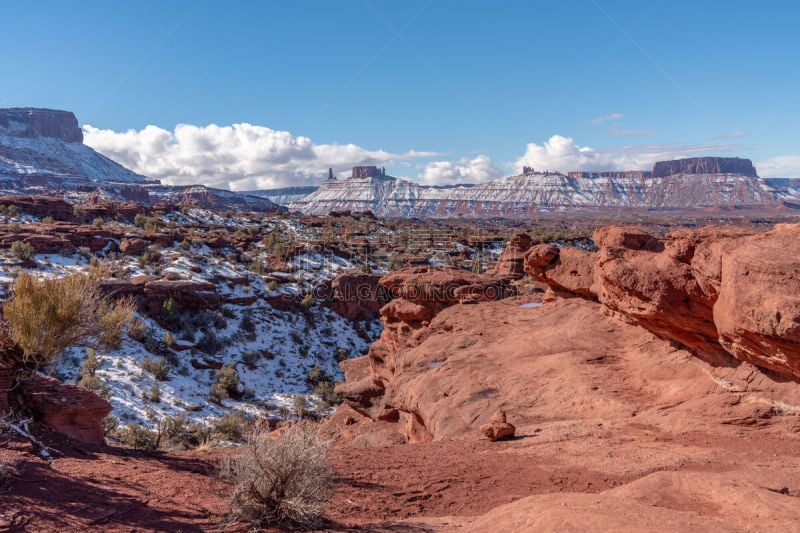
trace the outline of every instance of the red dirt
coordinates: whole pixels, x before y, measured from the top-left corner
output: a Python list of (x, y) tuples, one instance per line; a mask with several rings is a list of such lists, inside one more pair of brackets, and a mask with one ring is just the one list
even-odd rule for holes
[[(329, 516), (329, 530), (402, 531), (439, 531), (467, 525), (498, 506), (512, 502), (526, 502), (531, 494), (571, 503), (580, 493), (604, 495), (651, 479), (663, 471), (690, 480), (699, 472), (703, 480), (732, 475), (739, 483), (759, 485), (765, 495), (800, 512), (800, 462), (796, 454), (800, 426), (794, 416), (775, 416), (718, 425), (711, 431), (670, 433), (634, 420), (604, 424), (551, 420), (519, 428), (516, 440), (492, 443), (475, 436), (445, 441), (374, 448), (337, 447), (331, 454), (339, 476)], [(227, 451), (142, 453), (113, 447), (82, 453), (61, 441), (57, 447), (69, 456), (55, 458), (50, 464), (38, 457), (30, 444), (13, 438), (0, 448), (0, 461), (15, 461), (17, 473), (0, 498), (0, 531), (198, 531), (243, 530), (235, 525), (225, 529), (227, 484), (215, 477), (217, 461)], [(678, 490), (662, 498), (652, 490), (650, 508), (688, 513), (693, 517), (718, 514), (717, 510)], [(729, 525), (741, 525), (741, 516), (729, 516)]]

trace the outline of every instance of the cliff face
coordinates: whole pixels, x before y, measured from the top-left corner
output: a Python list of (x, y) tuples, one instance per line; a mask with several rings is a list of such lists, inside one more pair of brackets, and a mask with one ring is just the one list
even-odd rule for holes
[(756, 176), (756, 170), (752, 163), (749, 159), (722, 157), (698, 157), (675, 160), (658, 162), (655, 165), (652, 173), (654, 177), (666, 177), (681, 174), (736, 174), (754, 177)]
[(56, 138), (68, 143), (83, 143), (83, 135), (76, 118), (72, 112), (48, 109), (30, 108), (11, 108), (7, 109), (0, 109), (0, 134), (5, 134), (12, 137), (35, 138)]
[[(767, 180), (742, 174), (717, 173), (705, 174), (680, 173), (664, 177), (634, 177), (627, 175), (608, 175), (596, 177), (570, 176), (557, 173), (534, 173), (503, 178), (469, 187), (437, 188), (425, 187), (407, 180), (388, 177), (359, 179), (329, 180), (307, 197), (291, 203), (289, 207), (307, 214), (324, 215), (332, 211), (350, 210), (357, 211), (370, 210), (378, 216), (397, 217), (524, 217), (537, 212), (567, 212), (583, 210), (608, 210), (631, 209), (654, 210), (699, 209), (711, 207), (775, 207), (786, 201), (800, 200), (800, 180)], [(729, 168), (721, 163), (719, 168)]]

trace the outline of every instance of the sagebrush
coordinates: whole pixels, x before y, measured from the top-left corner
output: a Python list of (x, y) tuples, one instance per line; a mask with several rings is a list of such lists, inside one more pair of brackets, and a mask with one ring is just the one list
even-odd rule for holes
[(266, 424), (257, 424), (248, 436), (246, 444), (242, 446), (240, 454), (226, 460), (223, 464), (222, 473), (234, 483), (234, 489), (230, 504), (232, 519), (243, 520), (257, 527), (269, 524), (289, 523), (307, 527), (319, 526), (332, 494), (334, 473), (327, 456), (331, 442), (321, 437), (315, 424), (308, 422), (301, 422), (286, 429), (280, 437), (274, 438)]

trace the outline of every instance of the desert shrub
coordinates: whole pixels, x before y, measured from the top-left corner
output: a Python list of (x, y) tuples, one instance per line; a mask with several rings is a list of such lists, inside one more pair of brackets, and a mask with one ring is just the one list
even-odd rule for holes
[(277, 282), (273, 280), (268, 283), (266, 287), (267, 291), (271, 292), (276, 290), (278, 286), (278, 284)]
[(155, 232), (159, 232), (159, 220), (155, 217), (151, 217), (146, 220), (142, 226), (145, 231)]
[(250, 271), (258, 275), (262, 275), (266, 273), (267, 269), (263, 261), (259, 259), (256, 259), (251, 262), (249, 267)]
[(308, 406), (307, 398), (303, 395), (297, 395), (294, 399), (293, 406), (295, 414), (298, 418), (302, 419), (306, 417)]
[(181, 243), (180, 245), (183, 250), (189, 250), (191, 247), (191, 243), (188, 239), (184, 238)]
[(144, 393), (144, 399), (152, 403), (160, 403), (161, 399), (161, 393), (160, 388), (157, 384), (153, 384), (149, 392)]
[(126, 327), (130, 322), (135, 308), (135, 304), (132, 299), (128, 298), (114, 302), (105, 299), (101, 300), (97, 307), (96, 316), (97, 323), (99, 330), (98, 335), (98, 339), (101, 344), (111, 349), (115, 349), (120, 346)]
[(312, 294), (308, 293), (302, 298), (301, 302), (301, 306), (306, 309), (309, 309), (315, 305), (316, 305), (316, 300)]
[(142, 427), (136, 423), (128, 423), (125, 427), (117, 431), (116, 438), (122, 443), (132, 448), (142, 450), (156, 450), (156, 440), (157, 436), (154, 432)]
[(331, 442), (322, 438), (313, 424), (301, 423), (288, 428), (278, 440), (270, 437), (268, 425), (259, 424), (249, 435), (239, 455), (232, 457), (223, 463), (222, 473), (234, 483), (234, 489), (231, 501), (232, 518), (246, 521), (258, 528), (271, 524), (290, 523), (307, 527), (318, 526), (327, 507), (332, 493), (334, 473), (326, 457)]
[(216, 438), (233, 442), (238, 442), (243, 439), (246, 429), (246, 421), (241, 412), (226, 414), (216, 419), (212, 423), (212, 433)]
[(176, 339), (175, 336), (170, 332), (168, 331), (164, 333), (163, 340), (164, 344), (169, 348), (173, 347), (176, 343)]
[(250, 370), (255, 370), (262, 356), (261, 352), (256, 351), (252, 350), (248, 350), (243, 353), (241, 357), (242, 363), (246, 365)]
[(13, 255), (18, 259), (22, 261), (26, 261), (35, 255), (35, 250), (33, 246), (29, 243), (21, 241), (16, 241), (11, 244), (10, 250)]
[(179, 414), (175, 416), (167, 416), (160, 420), (157, 425), (156, 440), (155, 444), (157, 448), (168, 443), (176, 444), (185, 443), (187, 439), (188, 423), (187, 418)]
[(54, 223), (54, 218), (51, 216), (46, 216), (42, 218), (41, 221), (44, 224), (50, 224)]
[(245, 314), (242, 319), (240, 323), (240, 328), (247, 333), (251, 333), (255, 332), (256, 324), (249, 315)]
[(112, 301), (102, 296), (99, 289), (99, 279), (83, 274), (69, 274), (62, 278), (39, 279), (23, 271), (13, 285), (11, 298), (3, 307), (3, 314), (8, 323), (10, 336), (22, 349), (24, 362), (39, 366), (50, 363), (68, 347), (95, 337), (102, 343), (116, 336), (116, 330), (121, 330), (133, 315), (134, 303), (128, 299)]
[(184, 443), (197, 446), (207, 444), (211, 439), (212, 431), (211, 427), (199, 422), (196, 422), (188, 426), (184, 435)]
[(228, 321), (227, 317), (222, 312), (218, 312), (214, 317), (213, 323), (215, 328), (219, 330), (219, 329), (223, 329), (227, 328)]
[(102, 217), (98, 217), (93, 220), (93, 225), (97, 228), (102, 228), (105, 222), (103, 218)]
[(211, 398), (218, 402), (230, 397), (236, 398), (238, 396), (239, 376), (235, 368), (231, 365), (226, 365), (215, 371), (215, 382), (211, 385), (210, 392)]
[(341, 398), (334, 392), (335, 385), (329, 381), (318, 382), (314, 387), (313, 392), (319, 399), (321, 407), (326, 408), (341, 404), (342, 402)]
[(12, 223), (8, 225), (8, 229), (13, 233), (18, 233), (21, 231), (21, 227), (19, 223), (15, 222), (12, 222)]
[(89, 348), (87, 351), (87, 356), (82, 365), (81, 372), (81, 376), (95, 376), (95, 373), (99, 366), (99, 362), (96, 354), (96, 350)]
[(103, 421), (104, 434), (108, 436), (114, 434), (119, 428), (119, 420), (116, 416), (112, 415), (108, 415)]
[(219, 352), (224, 347), (224, 343), (213, 331), (207, 331), (201, 335), (200, 339), (196, 342), (196, 348), (208, 354), (213, 355)]
[(93, 375), (85, 375), (79, 380), (78, 385), (89, 390), (102, 397), (108, 399), (111, 394), (111, 390), (109, 386), (103, 382), (103, 381), (99, 376)]
[(161, 318), (168, 323), (174, 324), (179, 320), (180, 310), (178, 304), (172, 297), (169, 297), (163, 301), (161, 311)]
[(151, 374), (157, 381), (167, 381), (169, 378), (169, 373), (171, 370), (171, 366), (165, 358), (161, 357), (156, 358), (144, 357), (141, 364), (142, 369)]
[(349, 352), (347, 349), (343, 348), (337, 348), (335, 354), (335, 358), (337, 362), (341, 362), (348, 359), (349, 357)]
[(332, 382), (332, 378), (330, 374), (317, 365), (315, 365), (307, 374), (306, 381), (309, 385), (314, 386), (321, 382)]

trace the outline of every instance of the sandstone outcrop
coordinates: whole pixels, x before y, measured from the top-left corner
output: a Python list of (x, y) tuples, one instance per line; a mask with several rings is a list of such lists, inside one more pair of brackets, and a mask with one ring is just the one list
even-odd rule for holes
[(678, 174), (738, 174), (746, 176), (756, 176), (756, 170), (750, 160), (736, 157), (697, 157), (676, 160), (656, 162), (653, 169), (653, 177), (666, 177)]
[(102, 421), (112, 410), (111, 405), (104, 399), (89, 390), (73, 385), (65, 384), (55, 379), (42, 375), (36, 374), (30, 379), (22, 380), (14, 394), (20, 403), (33, 414), (35, 420), (49, 427), (67, 437), (88, 444), (101, 445), (105, 443)]
[(746, 361), (793, 378), (800, 378), (800, 278), (800, 225), (777, 225), (773, 230), (761, 233), (746, 229), (711, 227), (694, 231), (683, 230), (672, 233), (660, 240), (634, 228), (613, 227), (596, 230), (594, 238), (600, 250), (596, 253), (544, 245), (533, 246), (526, 256), (526, 271), (537, 280), (547, 283), (555, 290), (598, 300), (606, 311), (639, 325), (660, 337), (687, 347), (700, 357), (716, 364), (731, 365)]
[(209, 282), (188, 280), (174, 281), (156, 280), (147, 282), (144, 286), (144, 294), (147, 299), (147, 307), (151, 314), (157, 315), (161, 310), (165, 300), (171, 298), (177, 303), (179, 311), (187, 311), (209, 309), (216, 309), (221, 303), (219, 295), (214, 284)]
[(390, 294), (379, 283), (381, 275), (363, 273), (358, 271), (340, 273), (330, 283), (330, 298), (328, 302), (331, 309), (350, 320), (372, 320), (378, 317), (380, 309), (390, 301)]
[(15, 137), (35, 138), (44, 137), (56, 138), (68, 143), (83, 143), (82, 131), (75, 116), (72, 112), (58, 110), (34, 108), (8, 108), (0, 110), (0, 132)]
[(346, 376), (346, 382), (335, 389), (353, 409), (373, 419), (399, 422), (406, 428), (404, 432), (409, 440), (427, 440), (431, 438), (417, 412), (393, 404), (392, 395), (385, 390), (404, 369), (406, 362), (398, 356), (405, 348), (416, 345), (429, 331), (429, 325), (442, 310), (459, 304), (501, 299), (511, 293), (503, 282), (459, 269), (448, 267), (413, 267), (396, 271), (380, 279), (380, 285), (396, 297), (380, 310), (384, 329), (379, 340), (372, 344), (368, 356), (350, 360), (341, 364)]
[(512, 280), (522, 278), (525, 274), (525, 254), (532, 245), (532, 240), (529, 234), (519, 233), (512, 237), (500, 255), (494, 267), (487, 274), (500, 278)]

